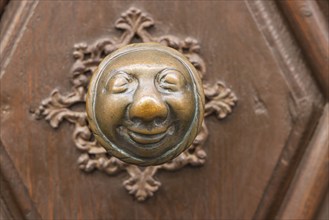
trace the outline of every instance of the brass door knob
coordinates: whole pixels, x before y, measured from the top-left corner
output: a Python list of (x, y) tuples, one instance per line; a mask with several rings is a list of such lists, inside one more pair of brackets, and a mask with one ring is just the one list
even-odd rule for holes
[(94, 73), (89, 86), (86, 103), (89, 125), (99, 143), (112, 155), (128, 163), (144, 166), (164, 163), (174, 158), (191, 145), (197, 134), (203, 119), (205, 99), (201, 81), (197, 71), (184, 55), (173, 49), (156, 43), (140, 43), (123, 47), (106, 57), (100, 64)]

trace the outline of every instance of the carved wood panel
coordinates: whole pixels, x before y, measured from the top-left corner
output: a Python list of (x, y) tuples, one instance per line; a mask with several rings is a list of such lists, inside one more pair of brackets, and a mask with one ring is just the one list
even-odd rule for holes
[[(199, 56), (200, 46), (197, 40), (188, 37), (183, 40), (171, 35), (156, 37), (151, 35), (148, 29), (154, 25), (153, 18), (136, 8), (131, 8), (121, 14), (120, 18), (115, 23), (115, 27), (123, 32), (119, 39), (114, 39), (110, 38), (99, 40), (93, 45), (88, 46), (84, 43), (75, 44), (73, 55), (75, 61), (72, 66), (70, 80), (72, 84), (71, 92), (66, 95), (62, 95), (57, 89), (53, 90), (49, 98), (44, 99), (38, 109), (33, 113), (37, 119), (44, 118), (54, 128), (58, 128), (60, 124), (64, 121), (74, 124), (74, 129), (72, 135), (76, 148), (82, 152), (77, 161), (80, 169), (86, 172), (91, 172), (95, 170), (100, 170), (110, 175), (114, 175), (125, 170), (131, 176), (123, 182), (124, 187), (139, 201), (143, 201), (154, 194), (161, 187), (161, 183), (153, 178), (159, 170), (176, 171), (188, 165), (195, 166), (200, 166), (205, 163), (207, 154), (204, 150), (204, 144), (207, 140), (209, 134), (206, 122), (203, 121), (200, 131), (191, 146), (176, 158), (162, 165), (143, 167), (128, 164), (109, 154), (94, 138), (92, 132), (88, 127), (86, 109), (84, 108), (80, 111), (76, 111), (72, 108), (80, 104), (85, 105), (88, 86), (91, 75), (105, 56), (116, 50), (133, 42), (137, 39), (141, 39), (142, 43), (153, 42), (161, 43), (182, 52), (196, 68), (201, 79), (205, 78), (206, 71), (206, 67), (203, 59)], [(220, 81), (218, 81), (213, 84), (203, 82), (203, 86), (206, 100), (204, 118), (213, 114), (219, 119), (223, 119), (232, 112), (232, 109), (236, 103), (237, 99), (234, 93)]]
[[(267, 219), (286, 212), (279, 207), (285, 200), (286, 192), (291, 192), (292, 180), (309, 147), (309, 142), (322, 113), (325, 101), (317, 86), (310, 69), (284, 17), (274, 1), (250, 1), (127, 1), (123, 2), (89, 1), (29, 1), (9, 3), (1, 21), (1, 54), (1, 140), (9, 162), (17, 174), (14, 179), (20, 179), (25, 197), (17, 202), (21, 208), (23, 216), (28, 219), (40, 217), (44, 219), (251, 219)], [(205, 82), (225, 81), (227, 87), (234, 91), (239, 100), (233, 114), (219, 123), (214, 115), (207, 118), (209, 137), (203, 146), (208, 158), (202, 168), (185, 167), (184, 172), (159, 172), (155, 178), (163, 183), (156, 194), (143, 203), (139, 203), (127, 194), (121, 183), (130, 176), (125, 172), (111, 179), (99, 172), (88, 174), (80, 172), (75, 160), (81, 154), (74, 146), (72, 135), (73, 125), (65, 122), (54, 131), (45, 121), (36, 121), (34, 115), (40, 103), (55, 87), (60, 91), (70, 91), (69, 74), (74, 60), (71, 55), (73, 51), (72, 45), (83, 41), (90, 45), (100, 38), (104, 39), (108, 36), (120, 37), (122, 33), (114, 29), (113, 23), (132, 6), (152, 15), (156, 26), (149, 30), (151, 35), (161, 36), (173, 34), (181, 39), (188, 35), (195, 37), (201, 46), (200, 54), (208, 69), (204, 78)], [(74, 106), (74, 111), (80, 111), (84, 107)]]

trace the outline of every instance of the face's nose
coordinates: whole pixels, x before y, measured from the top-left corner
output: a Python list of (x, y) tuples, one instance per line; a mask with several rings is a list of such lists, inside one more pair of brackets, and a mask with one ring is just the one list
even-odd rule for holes
[(132, 120), (137, 119), (138, 119), (144, 122), (149, 122), (156, 119), (165, 119), (168, 113), (168, 112), (167, 108), (165, 104), (160, 98), (153, 95), (146, 95), (141, 97), (134, 101), (129, 111), (129, 115)]

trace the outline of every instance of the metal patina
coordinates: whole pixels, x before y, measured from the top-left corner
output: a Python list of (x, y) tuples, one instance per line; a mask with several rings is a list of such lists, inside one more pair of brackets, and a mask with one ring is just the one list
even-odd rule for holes
[(89, 86), (86, 103), (89, 124), (98, 142), (111, 154), (126, 162), (144, 166), (164, 163), (177, 156), (192, 144), (202, 123), (204, 111), (204, 94), (201, 80), (197, 71), (184, 55), (173, 49), (156, 43), (140, 43), (130, 45), (122, 48), (109, 55), (103, 60), (94, 73)]

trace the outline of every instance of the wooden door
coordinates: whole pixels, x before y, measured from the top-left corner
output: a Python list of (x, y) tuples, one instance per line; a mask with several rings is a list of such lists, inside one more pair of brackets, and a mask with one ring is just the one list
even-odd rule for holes
[[(215, 1), (130, 1), (9, 1), (5, 6), (1, 19), (1, 188), (0, 199), (2, 219), (235, 219), (310, 219), (315, 217), (328, 189), (328, 32), (326, 19), (329, 5), (321, 1)], [(114, 163), (109, 165), (111, 156), (98, 157), (96, 153), (84, 150), (83, 144), (90, 143), (86, 124), (78, 118), (84, 113), (84, 92), (76, 89), (87, 81), (94, 64), (90, 60), (97, 63), (105, 55), (107, 46), (146, 41), (148, 39), (162, 41), (187, 53), (204, 75), (203, 79), (207, 97), (205, 125), (200, 151), (186, 154), (189, 158), (175, 163), (173, 168), (140, 168), (128, 165), (120, 167)], [(321, 208), (318, 215), (323, 219), (328, 214), (326, 208)], [(135, 35), (130, 40), (129, 34)]]

